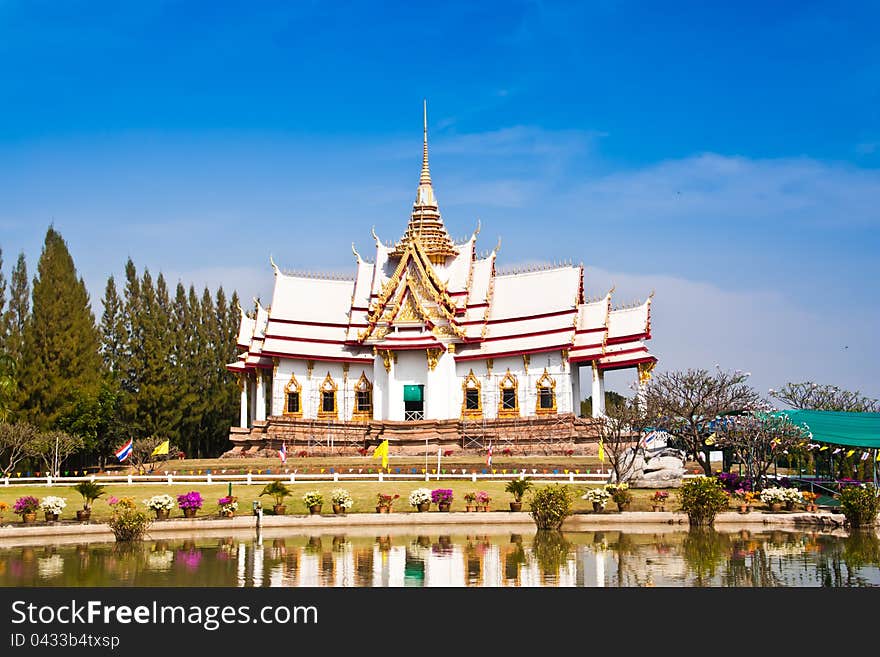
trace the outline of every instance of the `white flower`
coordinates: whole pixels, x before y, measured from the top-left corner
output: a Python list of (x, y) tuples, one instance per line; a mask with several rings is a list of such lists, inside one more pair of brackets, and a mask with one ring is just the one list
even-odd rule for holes
[(762, 490), (759, 496), (762, 502), (767, 504), (778, 503), (784, 503), (790, 494), (785, 491), (792, 490), (779, 487), (770, 487)]
[(431, 490), (427, 488), (419, 488), (412, 490), (409, 496), (409, 504), (414, 507), (416, 507), (423, 503), (429, 503), (432, 501)]
[(330, 491), (330, 495), (331, 503), (342, 507), (347, 510), (353, 506), (353, 500), (350, 494), (346, 489), (341, 488), (337, 488)]
[(161, 494), (142, 501), (149, 508), (153, 510), (163, 510), (170, 511), (175, 508), (177, 503), (174, 497), (167, 494)]
[(302, 497), (303, 502), (306, 507), (310, 507), (323, 504), (323, 495), (317, 490), (313, 490), (311, 491), (307, 491)]
[(44, 512), (56, 514), (60, 514), (66, 506), (66, 500), (63, 498), (55, 496), (45, 496), (40, 503), (40, 507)]
[(605, 488), (592, 488), (585, 493), (581, 498), (594, 503), (598, 503), (604, 506), (611, 497), (611, 493)]

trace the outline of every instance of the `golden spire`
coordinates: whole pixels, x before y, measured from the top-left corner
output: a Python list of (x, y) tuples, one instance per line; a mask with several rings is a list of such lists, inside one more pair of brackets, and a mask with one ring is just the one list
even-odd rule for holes
[(424, 137), (423, 144), (423, 160), (420, 178), (420, 185), (431, 185), (431, 180), (429, 168), (428, 153), (427, 120), (426, 98), (423, 102)]

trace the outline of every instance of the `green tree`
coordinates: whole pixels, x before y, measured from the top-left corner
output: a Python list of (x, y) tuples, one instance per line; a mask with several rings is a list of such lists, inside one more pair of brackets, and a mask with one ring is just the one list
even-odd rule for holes
[(6, 351), (13, 360), (17, 368), (20, 369), (24, 350), (24, 342), (26, 330), (30, 315), (30, 289), (24, 253), (20, 253), (11, 274), (8, 303), (4, 323), (6, 331), (5, 344)]
[(122, 374), (120, 368), (123, 363), (124, 350), (127, 344), (124, 317), (124, 305), (117, 291), (114, 277), (112, 275), (108, 278), (102, 303), (103, 311), (100, 325), (101, 341), (101, 351), (105, 372), (115, 379), (120, 381)]
[(59, 418), (78, 393), (94, 393), (98, 389), (101, 376), (101, 364), (99, 336), (90, 307), (88, 294), (83, 280), (77, 276), (73, 260), (63, 239), (53, 226), (47, 231), (33, 286), (33, 306), (25, 336), (25, 352), (28, 356), (21, 365), (21, 378), (24, 394), (23, 414), (40, 428), (53, 428)]
[(72, 435), (80, 437), (83, 442), (83, 449), (88, 452), (91, 461), (96, 461), (103, 467), (106, 461), (113, 453), (127, 433), (119, 418), (120, 391), (113, 382), (105, 380), (96, 394), (79, 394), (63, 415), (59, 418), (58, 427)]
[[(614, 405), (620, 405), (626, 398), (618, 393), (613, 391), (605, 391), (605, 408), (607, 409)], [(592, 417), (592, 396), (580, 401), (580, 415), (583, 417)]]

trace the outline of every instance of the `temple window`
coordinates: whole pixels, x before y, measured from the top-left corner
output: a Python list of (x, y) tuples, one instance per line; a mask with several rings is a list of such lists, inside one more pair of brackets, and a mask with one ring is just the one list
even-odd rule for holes
[(366, 377), (365, 373), (363, 372), (354, 387), (355, 393), (355, 407), (353, 413), (353, 420), (367, 420), (372, 419), (372, 385)]
[(540, 414), (557, 413), (557, 408), (555, 389), (556, 381), (550, 375), (545, 367), (543, 374), (537, 381), (537, 394), (536, 413)]
[(286, 416), (302, 416), (301, 395), (301, 386), (298, 382), (295, 376), (291, 373), (291, 377), (284, 389), (285, 394), (285, 398), (283, 414)]
[(516, 377), (508, 369), (506, 373), (499, 384), (500, 392), (499, 409), (498, 413), (499, 417), (519, 416), (518, 397), (518, 382)]
[(338, 387), (328, 372), (320, 387), (320, 404), (318, 412), (318, 417), (328, 417), (337, 415), (337, 405), (336, 394)]
[(481, 391), (481, 384), (471, 369), (462, 384), (463, 396), (462, 409), (461, 414), (463, 418), (478, 418), (482, 417)]

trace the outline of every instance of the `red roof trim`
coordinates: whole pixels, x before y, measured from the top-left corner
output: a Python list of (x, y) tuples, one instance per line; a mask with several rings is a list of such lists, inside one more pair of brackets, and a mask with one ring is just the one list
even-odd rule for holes
[(305, 354), (294, 354), (275, 352), (266, 352), (273, 356), (283, 358), (322, 361), (342, 362), (361, 363), (370, 363), (374, 360), (371, 355), (369, 358), (343, 357), (320, 356)]
[[(496, 324), (531, 320), (570, 314), (577, 312), (576, 308), (571, 310), (556, 311), (510, 318), (502, 318), (486, 320), (470, 320), (462, 322), (459, 322), (459, 325), (480, 324)], [(468, 308), (475, 307), (473, 306), (469, 306)]]
[(462, 361), (479, 360), (483, 360), (491, 358), (497, 358), (527, 354), (550, 352), (568, 348), (568, 343), (550, 347), (541, 347), (537, 348), (496, 353), (485, 353), (474, 355), (463, 354), (455, 357), (456, 362)]
[(622, 354), (633, 353), (642, 351), (647, 353), (648, 351), (646, 347), (642, 346), (628, 349), (619, 350), (614, 352), (609, 352), (602, 355), (605, 357), (614, 357)]
[(319, 322), (300, 320), (293, 320), (274, 318), (270, 318), (269, 323), (276, 322), (286, 324), (290, 324), (312, 326), (342, 328), (357, 327), (367, 327), (369, 324), (347, 323)]
[(599, 347), (602, 347), (602, 343), (596, 343), (596, 344), (573, 346), (571, 349), (571, 351), (587, 349), (591, 349)]
[(582, 334), (587, 333), (607, 331), (607, 327), (603, 326), (598, 328), (578, 329), (576, 330), (576, 334)]
[(649, 334), (645, 333), (638, 334), (634, 334), (622, 336), (611, 338), (610, 337), (606, 340), (606, 344), (611, 345), (616, 344), (620, 344), (636, 340), (649, 339)]
[(283, 336), (271, 334), (266, 336), (269, 339), (275, 339), (293, 341), (298, 341), (315, 343), (326, 344), (335, 344), (342, 345), (346, 344), (346, 341), (340, 340), (334, 340), (314, 338), (287, 336)]
[(657, 362), (657, 358), (653, 356), (651, 356), (644, 358), (633, 359), (626, 361), (618, 362), (607, 365), (603, 365), (600, 361), (599, 365), (599, 369), (606, 371), (628, 368), (642, 363), (651, 362)]
[(483, 338), (482, 341), (485, 342), (533, 337), (543, 335), (565, 332), (569, 332), (572, 330), (570, 326), (567, 327), (538, 331), (501, 336), (495, 336)]

